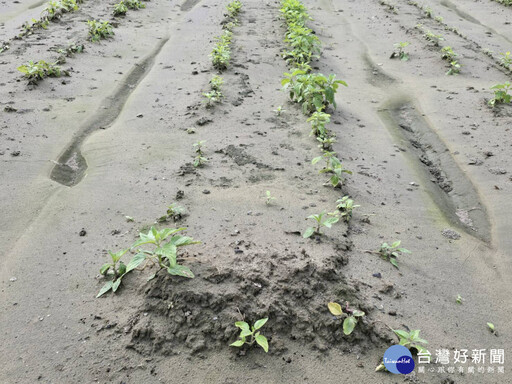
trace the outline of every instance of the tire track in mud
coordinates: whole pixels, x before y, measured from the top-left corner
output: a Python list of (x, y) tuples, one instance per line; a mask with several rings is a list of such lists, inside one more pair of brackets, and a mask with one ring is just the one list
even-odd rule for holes
[(71, 187), (79, 183), (83, 178), (87, 169), (87, 163), (81, 152), (81, 147), (84, 141), (94, 132), (100, 129), (106, 129), (114, 122), (122, 111), (127, 100), (143, 79), (151, 70), (154, 64), (155, 58), (170, 38), (168, 35), (160, 41), (153, 50), (148, 54), (144, 60), (133, 67), (122, 83), (111, 95), (106, 98), (101, 108), (96, 114), (84, 122), (70, 143), (59, 157), (50, 174), (51, 179), (63, 185)]

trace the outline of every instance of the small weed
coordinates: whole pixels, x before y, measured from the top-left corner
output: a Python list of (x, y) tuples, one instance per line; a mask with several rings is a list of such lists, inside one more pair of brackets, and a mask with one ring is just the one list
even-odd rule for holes
[(269, 192), (267, 189), (266, 194), (264, 197), (266, 200), (266, 205), (270, 205), (272, 202), (272, 201), (276, 199), (276, 198), (272, 196), (270, 190)]
[(87, 23), (89, 27), (89, 37), (92, 42), (98, 42), (99, 40), (108, 38), (114, 35), (113, 27), (108, 21), (98, 20), (88, 20)]
[(196, 156), (194, 160), (193, 165), (195, 167), (200, 167), (204, 165), (205, 163), (209, 161), (205, 156), (204, 152), (203, 151), (204, 143), (207, 141), (197, 141), (199, 142), (192, 144), (195, 149)]
[(489, 100), (488, 104), (492, 107), (493, 107), (497, 104), (506, 104), (511, 103), (512, 99), (512, 95), (508, 92), (512, 90), (512, 88), (510, 82), (506, 81), (508, 82), (506, 82), (502, 84), (497, 84), (490, 88), (495, 91), (494, 92), (494, 98), (490, 100)]
[(412, 330), (409, 332), (402, 330), (392, 330), (398, 336), (399, 340), (399, 345), (404, 346), (410, 350), (415, 349), (418, 353), (422, 353), (427, 352), (426, 348), (421, 345), (421, 344), (425, 345), (429, 343), (425, 340), (419, 337), (420, 330)]
[(396, 57), (400, 59), (402, 61), (408, 61), (409, 59), (409, 54), (405, 52), (405, 48), (411, 44), (408, 42), (400, 42), (394, 44), (395, 48), (395, 51), (391, 54), (390, 58), (394, 58)]
[(259, 329), (260, 329), (265, 325), (269, 318), (265, 318), (256, 321), (252, 327), (248, 323), (241, 321), (235, 322), (235, 326), (241, 329), (241, 331), (239, 335), (239, 339), (231, 344), (229, 345), (236, 347), (241, 347), (246, 344), (252, 346), (255, 342), (266, 352), (268, 352), (268, 341), (266, 337), (260, 333)]
[(355, 309), (349, 308), (349, 304), (347, 301), (345, 307), (345, 311), (343, 311), (341, 305), (335, 302), (328, 303), (328, 308), (331, 313), (332, 314), (337, 317), (345, 317), (343, 324), (343, 331), (345, 335), (350, 335), (353, 331), (358, 322), (358, 317), (365, 317), (365, 312)]
[[(330, 213), (322, 212), (322, 213), (310, 216), (306, 219), (311, 219), (316, 221), (316, 227), (308, 227), (303, 234), (303, 238), (308, 238), (315, 234), (321, 235), (321, 227), (331, 228), (333, 224), (337, 223), (340, 220), (336, 213)], [(324, 218), (327, 214), (328, 218)]]
[(337, 200), (337, 207), (338, 209), (341, 213), (341, 215), (347, 223), (350, 221), (353, 215), (353, 209), (361, 206), (359, 205), (354, 205), (354, 201), (347, 196), (343, 196), (342, 198)]
[(379, 249), (378, 254), (384, 259), (390, 262), (394, 266), (398, 269), (398, 263), (397, 259), (399, 255), (404, 254), (410, 254), (411, 252), (404, 248), (399, 248), (401, 242), (399, 239), (390, 245), (387, 243), (383, 243)]

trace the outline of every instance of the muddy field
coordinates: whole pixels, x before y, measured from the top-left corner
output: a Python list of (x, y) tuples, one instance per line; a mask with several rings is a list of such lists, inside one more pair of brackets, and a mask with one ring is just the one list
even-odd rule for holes
[[(153, 0), (119, 18), (111, 15), (116, 1), (85, 0), (77, 9), (51, 21), (46, 28), (20, 29), (25, 22), (41, 17), (46, 1), (0, 1), (0, 275), (0, 383), (343, 383), (512, 383), (508, 353), (512, 353), (512, 155), (512, 104), (488, 105), (494, 94), (490, 87), (510, 80), (512, 72), (500, 60), (512, 47), (512, 8), (491, 0), (394, 0), (303, 0), (313, 19), (307, 23), (323, 44), (320, 57), (311, 61), (312, 70), (347, 81), (336, 93), (337, 108), (329, 107), (329, 130), (337, 136), (332, 148), (349, 173), (340, 189), (327, 186), (321, 163), (311, 165), (312, 159), (322, 154), (302, 109), (281, 90), (281, 81), (289, 68), (283, 59), (285, 27), (278, 0), (244, 0), (232, 38), (230, 66), (222, 71), (224, 99), (208, 109), (204, 101), (211, 77), (218, 74), (208, 56), (226, 24), (226, 0)], [(127, 247), (151, 227), (186, 228), (185, 234), (202, 243), (180, 248), (177, 261), (193, 270), (194, 279), (166, 274), (149, 265), (126, 275), (118, 292), (95, 297), (107, 280), (98, 272), (110, 255)], [(402, 375), (374, 371), (387, 348), (399, 340), (391, 329), (420, 330), (433, 359), (425, 371)], [(336, 210), (336, 200), (349, 195), (357, 206), (349, 223), (342, 220), (307, 239), (301, 235), (312, 223), (307, 216)], [(233, 323), (269, 317), (261, 331), (269, 340), (269, 350), (230, 347), (240, 333)], [(464, 372), (436, 362), (436, 350), (487, 350), (486, 362), (464, 364)], [(16, 68), (30, 61), (56, 62), (70, 75), (29, 83)], [(327, 302), (345, 303), (366, 313), (349, 336), (343, 334), (342, 321), (329, 313)], [(399, 270), (375, 253), (383, 242), (399, 241), (412, 253), (398, 256)], [(116, 34), (97, 43), (89, 41), (87, 20), (110, 20)], [(451, 62), (440, 58), (444, 45), (457, 52), (460, 74), (446, 75)], [(408, 61), (389, 58), (397, 42), (407, 42)], [(204, 140), (205, 165), (194, 167), (194, 143)], [(504, 349), (505, 364), (490, 364), (490, 349)], [(165, 215), (169, 205), (174, 203), (185, 209), (181, 215)], [(71, 42), (85, 49), (60, 58)], [(428, 32), (443, 37), (438, 46), (424, 37)], [(266, 205), (266, 190), (275, 198)]]

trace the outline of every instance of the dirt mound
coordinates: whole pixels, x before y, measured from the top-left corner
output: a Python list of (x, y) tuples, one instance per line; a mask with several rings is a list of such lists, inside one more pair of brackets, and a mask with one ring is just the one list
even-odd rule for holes
[[(269, 339), (271, 352), (279, 354), (286, 350), (286, 339), (304, 341), (314, 349), (325, 352), (329, 345), (345, 346), (354, 345), (363, 350), (371, 344), (377, 344), (384, 338), (370, 322), (362, 320), (349, 337), (343, 335), (341, 321), (330, 315), (326, 305), (328, 301), (348, 302), (368, 313), (372, 310), (358, 298), (358, 293), (343, 275), (343, 268), (347, 261), (345, 253), (350, 247), (349, 243), (335, 245), (333, 254), (318, 262), (314, 262), (309, 254), (303, 249), (298, 252), (264, 252), (252, 251), (253, 246), (236, 248), (231, 268), (223, 269), (211, 265), (201, 264), (196, 266), (197, 276), (192, 280), (172, 278), (163, 275), (153, 281), (145, 291), (146, 301), (124, 330), (131, 331), (131, 343), (127, 346), (146, 356), (158, 354), (168, 355), (186, 352), (195, 354), (225, 346), (236, 339), (238, 332), (233, 322), (244, 319), (251, 323), (263, 317), (269, 317), (269, 321), (262, 331)], [(233, 352), (246, 353), (233, 347)]]

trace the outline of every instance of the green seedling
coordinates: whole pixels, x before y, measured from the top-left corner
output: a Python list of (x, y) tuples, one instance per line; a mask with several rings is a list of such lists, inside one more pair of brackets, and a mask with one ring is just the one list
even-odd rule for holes
[(510, 82), (506, 81), (508, 82), (506, 82), (502, 84), (497, 84), (490, 88), (495, 91), (494, 92), (494, 98), (490, 100), (489, 100), (488, 104), (492, 107), (493, 107), (497, 104), (506, 104), (511, 103), (512, 99), (512, 95), (508, 92), (512, 90), (512, 88)]
[(10, 47), (8, 43), (7, 42), (3, 42), (1, 43), (0, 44), (0, 54), (10, 49)]
[(359, 205), (354, 205), (354, 201), (347, 196), (343, 196), (342, 198), (337, 200), (337, 207), (338, 209), (341, 213), (341, 215), (347, 223), (350, 221), (353, 215), (353, 209), (361, 206)]
[(386, 10), (395, 14), (398, 14), (396, 5), (393, 4), (385, 0), (381, 0), (380, 3), (382, 5), (386, 7)]
[[(331, 228), (333, 224), (337, 223), (339, 220), (339, 216), (335, 213), (329, 213), (324, 212), (315, 215), (311, 215), (306, 219), (311, 219), (316, 221), (316, 227), (308, 227), (303, 234), (303, 238), (309, 238), (314, 234), (321, 235), (321, 227)], [(328, 217), (324, 216), (328, 215)]]
[(399, 340), (399, 344), (409, 349), (410, 350), (414, 349), (419, 353), (423, 353), (427, 352), (426, 348), (422, 346), (428, 344), (427, 341), (419, 337), (420, 330), (412, 330), (409, 332), (402, 330), (392, 330), (398, 336)]
[(317, 137), (317, 141), (318, 141), (321, 143), (317, 146), (323, 151), (332, 151), (332, 146), (336, 141), (336, 137), (333, 135), (329, 137)]
[(500, 64), (504, 67), (508, 69), (510, 69), (510, 67), (512, 64), (512, 58), (510, 50), (509, 52), (498, 54), (501, 56), (500, 60)]
[(443, 17), (439, 16), (436, 16), (435, 19), (438, 23), (442, 24), (444, 20)]
[(460, 71), (461, 65), (456, 60), (450, 62), (450, 67), (448, 71), (447, 70), (446, 75), (456, 75), (460, 73)]
[(220, 102), (223, 97), (221, 89), (223, 82), (223, 78), (215, 75), (209, 82), (211, 88), (210, 92), (203, 93), (203, 95), (206, 99), (206, 107), (208, 108), (212, 107), (214, 103)]
[(207, 157), (205, 155), (203, 151), (204, 143), (207, 141), (199, 141), (195, 143), (194, 142), (193, 146), (195, 149), (196, 156), (194, 160), (193, 165), (195, 167), (200, 167), (202, 166), (209, 161)]
[(379, 249), (378, 254), (384, 259), (390, 262), (394, 266), (398, 269), (398, 263), (397, 259), (399, 255), (404, 254), (410, 254), (411, 252), (404, 248), (399, 248), (401, 242), (399, 239), (390, 245), (387, 243), (383, 243)]
[(223, 34), (217, 38), (217, 42), (215, 46), (210, 55), (214, 67), (220, 70), (224, 70), (228, 67), (231, 58), (231, 54), (230, 47), (232, 36), (232, 32), (229, 30), (224, 30)]
[(233, 1), (226, 6), (227, 12), (228, 12), (227, 15), (229, 18), (235, 19), (236, 17), (239, 13), (242, 7), (242, 3), (238, 0), (234, 0), (236, 1)]
[(352, 172), (344, 168), (340, 160), (336, 157), (334, 152), (324, 151), (323, 155), (315, 158), (311, 161), (313, 165), (323, 159), (326, 161), (325, 167), (318, 172), (321, 173), (327, 173), (331, 174), (331, 176), (327, 183), (331, 184), (333, 188), (340, 187), (344, 180), (343, 173), (352, 174)]
[(266, 337), (260, 333), (259, 329), (260, 329), (265, 325), (269, 318), (265, 318), (256, 321), (252, 327), (248, 323), (241, 321), (235, 322), (236, 327), (240, 328), (241, 331), (239, 335), (239, 339), (231, 344), (229, 345), (236, 347), (241, 347), (246, 344), (252, 346), (256, 342), (267, 354), (268, 350), (268, 341)]
[(493, 335), (496, 335), (496, 332), (495, 327), (493, 323), (487, 322), (487, 326), (489, 330), (490, 330)]
[(276, 199), (276, 198), (272, 196), (270, 190), (269, 192), (267, 189), (266, 194), (264, 197), (266, 200), (266, 205), (270, 205), (272, 201)]
[(221, 88), (224, 82), (223, 78), (219, 76), (215, 75), (210, 79), (209, 83), (211, 88), (211, 89), (216, 91), (221, 92)]
[(437, 35), (435, 34), (430, 31), (426, 31), (423, 36), (426, 40), (434, 44), (434, 46), (439, 46), (441, 41), (445, 40), (444, 39), (441, 34)]
[(48, 2), (46, 7), (42, 13), (42, 19), (48, 21), (56, 19), (60, 17), (65, 13), (77, 11), (79, 7), (76, 0), (71, 0), (53, 1), (53, 0)]
[[(186, 228), (171, 229), (167, 228), (161, 230), (151, 227), (147, 234), (143, 233), (139, 233), (139, 239), (129, 248), (116, 253), (109, 252), (113, 261), (103, 265), (100, 270), (101, 275), (112, 277), (102, 288), (96, 297), (99, 297), (111, 290), (116, 293), (120, 285), (122, 278), (128, 273), (135, 269), (145, 261), (154, 263), (161, 268), (149, 278), (155, 277), (160, 270), (165, 269), (171, 275), (193, 278), (195, 276), (188, 267), (178, 264), (177, 259), (178, 248), (181, 247), (200, 243), (189, 237), (176, 234)], [(127, 265), (124, 264), (121, 259), (129, 250), (133, 250), (136, 253)], [(141, 249), (143, 245), (148, 245), (153, 247), (153, 249)]]
[(134, 218), (130, 216), (125, 216), (127, 222), (134, 222)]
[(89, 37), (92, 42), (98, 42), (99, 40), (108, 38), (114, 35), (113, 27), (108, 21), (98, 20), (89, 20), (87, 22), (89, 29)]
[(124, 16), (128, 12), (128, 8), (123, 0), (119, 3), (114, 5), (113, 14), (115, 16)]
[(137, 9), (142, 9), (146, 7), (146, 5), (139, 0), (123, 0), (123, 1), (126, 5), (128, 9), (139, 10)]
[(365, 312), (355, 309), (349, 308), (349, 304), (347, 301), (345, 307), (345, 311), (343, 311), (341, 305), (335, 302), (328, 303), (328, 308), (331, 313), (332, 314), (337, 317), (344, 317), (343, 326), (343, 331), (345, 335), (350, 335), (353, 331), (358, 322), (358, 318), (365, 316)]
[(281, 116), (281, 113), (285, 112), (285, 111), (282, 106), (278, 106), (274, 111), (277, 115), (277, 116)]
[(430, 7), (426, 7), (425, 9), (424, 7), (424, 13), (427, 18), (432, 18), (433, 16), (433, 11)]
[(347, 83), (341, 80), (336, 80), (336, 75), (332, 74), (327, 77), (321, 74), (309, 74), (301, 70), (296, 70), (292, 73), (285, 73), (285, 78), (281, 82), (284, 91), (289, 92), (290, 99), (302, 105), (303, 113), (308, 115), (316, 111), (324, 111), (330, 104), (336, 109), (335, 95), (340, 84), (347, 87)]
[(332, 115), (320, 111), (316, 111), (307, 120), (311, 125), (311, 129), (310, 136), (314, 135), (321, 138), (325, 138), (329, 136), (328, 131), (325, 126), (330, 123), (330, 116)]
[(39, 81), (47, 77), (60, 77), (63, 75), (67, 76), (70, 74), (66, 71), (63, 71), (58, 65), (48, 63), (42, 60), (36, 62), (30, 61), (27, 63), (18, 67), (17, 70), (24, 74), (25, 78), (29, 80), (29, 84), (35, 84)]
[(456, 299), (456, 303), (459, 304), (463, 304), (463, 300), (464, 300), (460, 294), (458, 294)]
[(159, 223), (166, 222), (170, 219), (171, 219), (175, 222), (180, 221), (184, 215), (185, 217), (186, 210), (185, 208), (181, 206), (176, 203), (173, 203), (167, 207), (166, 215), (165, 215), (159, 218), (158, 221)]
[(408, 42), (400, 42), (394, 44), (395, 48), (394, 52), (392, 53), (390, 57), (391, 59), (395, 58), (399, 58), (402, 61), (408, 61), (409, 59), (409, 54), (405, 52), (405, 48), (411, 44)]
[(456, 60), (457, 55), (450, 46), (446, 46), (441, 49), (442, 59), (451, 62)]
[(81, 53), (85, 50), (85, 45), (76, 43), (72, 43), (66, 48), (57, 49), (57, 53), (58, 53), (67, 57), (72, 57), (76, 54)]

